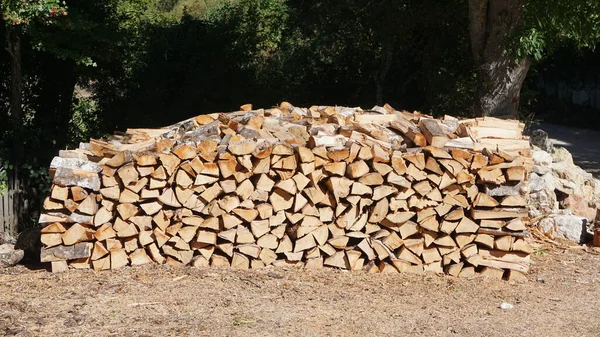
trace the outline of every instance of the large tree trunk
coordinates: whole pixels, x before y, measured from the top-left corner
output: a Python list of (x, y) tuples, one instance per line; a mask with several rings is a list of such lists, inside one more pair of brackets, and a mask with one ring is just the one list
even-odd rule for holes
[(379, 68), (374, 74), (376, 89), (376, 104), (381, 106), (384, 105), (384, 87), (385, 79), (391, 65), (393, 54), (393, 48), (389, 42), (386, 42), (383, 47)]
[(475, 102), (475, 112), (477, 116), (517, 117), (521, 88), (531, 64), (530, 58), (526, 57), (516, 62), (514, 56), (507, 52), (509, 39), (511, 35), (522, 25), (522, 9), (521, 0), (504, 0), (500, 1), (488, 0), (469, 0), (469, 23), (472, 51), (478, 74), (478, 85)]
[[(22, 181), (21, 165), (24, 154), (24, 136), (22, 98), (22, 89), (23, 85), (22, 76), (22, 56), (21, 35), (19, 29), (8, 24), (6, 32), (6, 48), (10, 57), (10, 73), (11, 79), (10, 102), (10, 116), (12, 131), (11, 147), (12, 153), (10, 158), (13, 163), (13, 185), (17, 188), (12, 192), (22, 196), (21, 192), (23, 191), (25, 182)], [(16, 217), (13, 224), (14, 228), (18, 230), (25, 224), (27, 204), (24, 200), (17, 200), (13, 205), (13, 210)]]
[(21, 39), (20, 32), (15, 28), (11, 26), (8, 26), (7, 31), (7, 47), (10, 57), (11, 79), (10, 115), (12, 123), (12, 149), (13, 151), (12, 155), (16, 163), (18, 164), (23, 155), (23, 122), (22, 117), (23, 113), (22, 106), (22, 71), (21, 67), (22, 63), (21, 48)]
[(394, 50), (394, 39), (395, 37), (392, 31), (388, 27), (393, 27), (393, 20), (397, 19), (394, 15), (394, 11), (392, 7), (394, 3), (388, 0), (385, 0), (380, 3), (380, 9), (381, 11), (380, 16), (382, 19), (381, 25), (382, 29), (379, 33), (379, 42), (382, 48), (378, 66), (373, 75), (375, 84), (375, 96), (376, 104), (380, 106), (384, 105), (384, 97), (385, 79), (392, 63)]
[(478, 69), (478, 76), (479, 80), (475, 105), (475, 111), (477, 116), (492, 116), (516, 118), (519, 105), (521, 88), (531, 63), (529, 58), (522, 59), (519, 63), (515, 63), (514, 59), (505, 57), (497, 62), (489, 64), (485, 64)]
[(38, 147), (39, 151), (38, 159), (42, 162), (51, 160), (52, 156), (47, 157), (46, 154), (55, 153), (58, 149), (63, 148), (67, 145), (69, 125), (72, 115), (72, 101), (75, 85), (77, 80), (75, 63), (70, 60), (60, 60), (48, 54), (39, 54), (40, 70), (38, 74), (40, 89), (37, 100), (39, 105), (44, 107), (44, 113), (36, 117), (35, 123), (34, 127), (45, 130), (48, 136), (44, 135), (39, 137), (40, 143)]

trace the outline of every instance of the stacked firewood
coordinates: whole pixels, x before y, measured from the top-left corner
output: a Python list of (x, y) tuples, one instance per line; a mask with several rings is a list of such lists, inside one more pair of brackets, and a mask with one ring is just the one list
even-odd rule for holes
[(529, 143), (522, 135), (523, 125), (517, 121), (486, 118), (461, 120), (448, 116), (438, 120), (423, 114), (397, 111), (388, 105), (367, 109), (324, 106), (297, 108), (285, 102), (277, 108), (253, 110), (249, 104), (237, 112), (202, 115), (162, 129), (131, 129), (105, 140), (92, 140), (76, 150), (63, 151), (50, 164), (54, 185), (44, 204), (41, 261), (52, 262), (53, 271), (75, 268), (111, 269), (150, 263), (202, 266), (230, 266), (243, 269), (285, 264), (315, 268), (329, 267), (374, 272), (433, 272), (468, 277), (480, 273), (493, 278), (518, 279), (528, 271), (531, 248), (526, 240), (526, 182), (531, 166)]

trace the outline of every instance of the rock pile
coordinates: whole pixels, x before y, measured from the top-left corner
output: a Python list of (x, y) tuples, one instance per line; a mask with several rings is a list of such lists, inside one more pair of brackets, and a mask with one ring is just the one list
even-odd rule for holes
[(552, 238), (560, 236), (579, 243), (583, 243), (591, 240), (591, 230), (590, 226), (596, 217), (596, 210), (600, 203), (600, 182), (594, 178), (592, 174), (575, 165), (571, 154), (564, 148), (552, 146), (546, 133), (541, 130), (537, 130), (532, 133), (530, 140), (533, 148), (532, 155), (534, 165), (529, 182), (529, 194), (528, 199), (531, 217), (539, 219), (538, 226), (545, 234)]
[(24, 251), (19, 249), (15, 249), (16, 240), (9, 235), (3, 232), (0, 232), (0, 268), (4, 268), (13, 266), (20, 262), (24, 255)]

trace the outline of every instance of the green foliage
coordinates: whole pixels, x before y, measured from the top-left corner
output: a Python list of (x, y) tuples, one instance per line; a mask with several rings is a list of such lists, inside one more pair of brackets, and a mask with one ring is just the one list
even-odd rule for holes
[(31, 23), (40, 23), (46, 25), (50, 25), (56, 23), (57, 19), (62, 16), (67, 16), (67, 9), (65, 1), (53, 0), (0, 0), (0, 12), (6, 24), (9, 25), (25, 28)]
[(531, 56), (537, 61), (541, 60), (543, 56), (543, 52), (545, 48), (546, 43), (543, 34), (534, 28), (524, 32), (523, 36), (519, 37), (519, 46), (516, 51), (518, 60), (523, 58), (527, 56)]
[(51, 182), (48, 176), (47, 171), (48, 171), (47, 167), (43, 167), (38, 165), (28, 164), (24, 164), (17, 168), (11, 162), (6, 159), (0, 158), (0, 195), (6, 193), (8, 186), (8, 180), (9, 172), (16, 169), (21, 173), (21, 177), (26, 179), (28, 188), (32, 189), (37, 196), (45, 196), (49, 191)]
[[(104, 0), (100, 1), (52, 0), (0, 0), (0, 38), (16, 31), (23, 39), (23, 99), (26, 163), (18, 169), (28, 175), (32, 190), (42, 191), (47, 188), (46, 166), (59, 149), (77, 146), (79, 142), (128, 127), (155, 127), (169, 124), (200, 113), (231, 110), (250, 102), (257, 106), (272, 106), (286, 99), (296, 105), (331, 104), (370, 107), (375, 104), (376, 85), (381, 86), (384, 100), (399, 109), (418, 110), (435, 115), (471, 115), (477, 82), (470, 48), (467, 1), (373, 0)], [(530, 57), (540, 62), (560, 49), (572, 58), (575, 49), (592, 48), (600, 39), (600, 0), (529, 0), (523, 2), (524, 24), (507, 48), (516, 59)], [(14, 131), (9, 127), (8, 100), (10, 95), (9, 56), (3, 51), (0, 55), (0, 149), (7, 148)], [(522, 105), (535, 105), (537, 96), (532, 83), (521, 95)], [(0, 190), (6, 187), (8, 160), (0, 161)], [(530, 109), (523, 109), (520, 117), (529, 122), (535, 119)], [(86, 90), (85, 98), (72, 93), (75, 87)], [(13, 159), (10, 153), (2, 152), (0, 158)], [(533, 65), (541, 69), (541, 62)]]
[(241, 0), (235, 4), (226, 2), (222, 7), (216, 9), (215, 13), (209, 17), (209, 23), (215, 26), (221, 26), (230, 27), (233, 40), (232, 49), (244, 53), (246, 58), (251, 60), (252, 64), (248, 64), (242, 65), (243, 67), (266, 66), (269, 60), (278, 52), (282, 42), (286, 28), (289, 10), (285, 0)]
[(12, 169), (12, 165), (6, 160), (0, 157), (0, 195), (6, 193), (7, 189), (8, 175), (8, 171)]
[(532, 56), (535, 60), (539, 61), (568, 41), (578, 48), (593, 48), (600, 40), (600, 0), (579, 0), (575, 1), (563, 0), (548, 1), (542, 0), (531, 0), (525, 2), (523, 6), (524, 16), (524, 27), (516, 35), (518, 43), (512, 48), (516, 48), (516, 55), (519, 59), (526, 56)]
[(49, 193), (51, 184), (51, 180), (48, 175), (48, 167), (27, 163), (22, 165), (20, 169), (24, 174), (23, 176), (25, 177), (29, 188), (34, 190), (37, 196), (42, 198)]
[(91, 137), (98, 138), (101, 134), (100, 130), (101, 126), (100, 116), (98, 114), (98, 107), (96, 102), (90, 98), (86, 97), (75, 97), (72, 106), (72, 115), (69, 122), (68, 135), (68, 147), (73, 148), (78, 147), (80, 142), (87, 142)]

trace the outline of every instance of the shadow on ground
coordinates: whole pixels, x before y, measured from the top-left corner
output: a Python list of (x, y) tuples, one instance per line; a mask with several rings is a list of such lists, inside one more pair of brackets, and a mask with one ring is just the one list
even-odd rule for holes
[(546, 123), (539, 123), (532, 126), (530, 130), (541, 129), (546, 131), (556, 146), (560, 146), (566, 148), (572, 154), (575, 164), (581, 167), (588, 172), (592, 173), (595, 178), (600, 178), (600, 131), (569, 127)]

